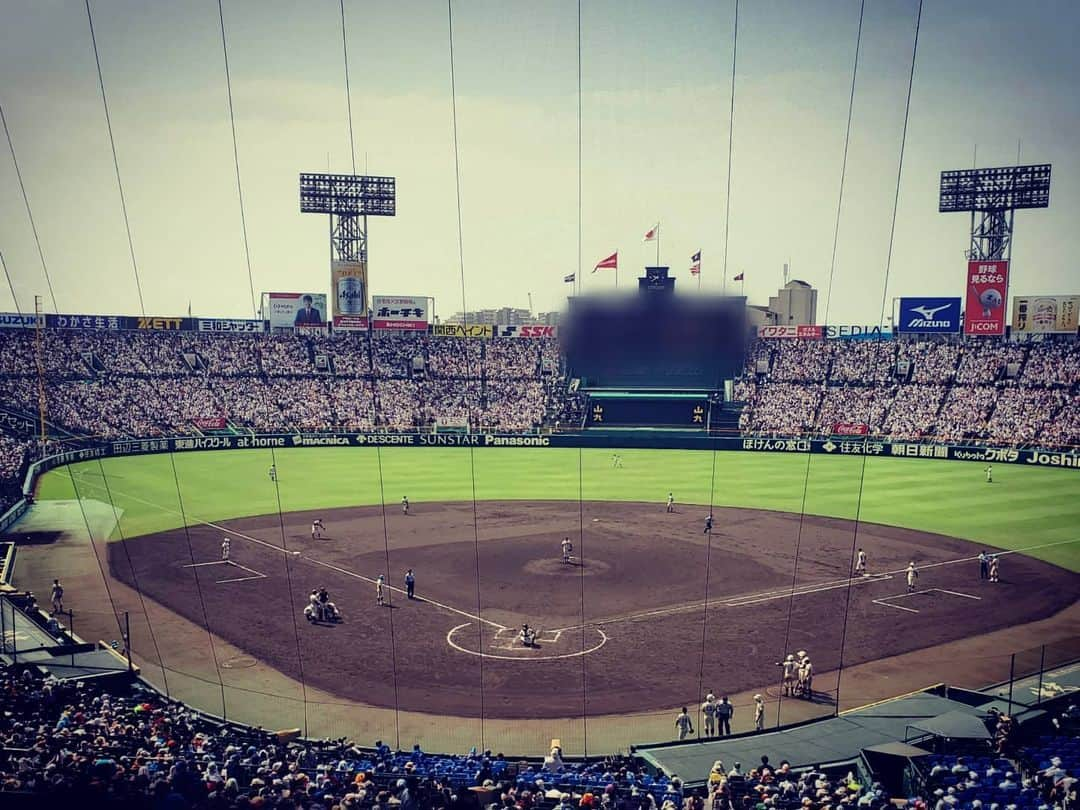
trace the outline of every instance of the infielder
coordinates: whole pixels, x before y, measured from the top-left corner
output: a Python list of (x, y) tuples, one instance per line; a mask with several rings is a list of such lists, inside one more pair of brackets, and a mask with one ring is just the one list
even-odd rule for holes
[(703, 534), (711, 534), (713, 526), (713, 515), (710, 513), (705, 520)]
[(867, 562), (867, 556), (865, 552), (861, 547), (857, 551), (855, 567), (855, 574), (859, 576), (866, 576), (867, 574), (866, 566)]
[(707, 695), (704, 702), (701, 707), (701, 711), (703, 716), (704, 732), (707, 737), (715, 736), (715, 720), (716, 698), (714, 694), (710, 692)]
[(231, 539), (227, 536), (222, 538), (221, 547), (221, 560), (224, 562), (229, 562), (231, 553)]
[(378, 606), (383, 606), (385, 603), (385, 587), (384, 589), (385, 578), (381, 573), (376, 580), (376, 598)]
[(321, 539), (322, 533), (325, 529), (322, 519), (315, 519), (311, 525), (311, 536), (313, 540), (317, 539)]
[(908, 592), (913, 592), (919, 575), (919, 573), (914, 561), (910, 561), (907, 569), (906, 576), (907, 588)]
[(571, 553), (573, 549), (573, 545), (568, 536), (561, 541), (562, 562), (565, 564), (571, 563), (572, 559)]
[(403, 496), (401, 503), (402, 509), (402, 513), (407, 516), (409, 512), (409, 501), (407, 496)]
[(672, 513), (675, 511), (674, 506), (674, 500), (673, 493), (669, 492), (667, 499), (666, 513)]

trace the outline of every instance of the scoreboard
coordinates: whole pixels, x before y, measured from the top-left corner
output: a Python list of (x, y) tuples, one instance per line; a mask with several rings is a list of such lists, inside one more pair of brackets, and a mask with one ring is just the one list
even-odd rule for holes
[(699, 393), (669, 394), (636, 392), (595, 392), (590, 396), (584, 425), (589, 428), (644, 426), (697, 429), (701, 430), (706, 427), (709, 416), (709, 396)]

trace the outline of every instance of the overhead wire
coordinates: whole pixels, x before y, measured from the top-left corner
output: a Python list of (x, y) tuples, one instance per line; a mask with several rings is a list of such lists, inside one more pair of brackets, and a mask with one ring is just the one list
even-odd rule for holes
[(91, 38), (108, 135), (109, 139), (125, 228), (141, 314), (146, 315), (141, 283), (133, 243), (133, 239), (123, 186), (107, 97), (91, 9), (90, 0), (85, 0), (85, 5)]
[[(583, 745), (583, 756), (588, 756), (588, 686), (586, 656), (587, 631), (585, 613), (585, 571), (584, 538), (583, 481), (583, 448), (578, 446), (578, 454), (579, 500), (578, 505), (579, 571), (581, 630), (582, 727)], [(582, 194), (582, 128), (583, 124), (582, 107), (582, 7), (581, 0), (577, 0), (576, 7), (577, 35), (576, 39), (577, 51), (577, 268), (575, 278), (575, 285), (580, 284), (582, 254), (583, 217)]]
[[(865, 11), (865, 0), (861, 0), (857, 28), (850, 87), (837, 202), (823, 322), (828, 324), (838, 248), (838, 241), (850, 143), (855, 95)], [(781, 656), (788, 653), (802, 539), (806, 515), (812, 453), (807, 448), (801, 503), (793, 562), (791, 588), (789, 596), (783, 646)], [(779, 697), (777, 703), (777, 726), (781, 721), (781, 713), (784, 694), (784, 682), (782, 672), (778, 685)], [(851, 580), (849, 576), (848, 585), (850, 589)], [(847, 615), (845, 610), (845, 623)]]
[[(27, 192), (11, 135), (2, 106), (0, 104), (0, 117), (11, 156), (14, 169), (40, 260), (44, 277), (48, 288), (54, 312), (59, 312), (48, 268)], [(22, 314), (9, 271), (5, 262), (4, 270), (17, 311)]]
[[(451, 100), (452, 137), (453, 141), (458, 253), (463, 320), (466, 333), (468, 330), (468, 313), (466, 295), (462, 211), (460, 154), (459, 146), (453, 16), (453, 0), (447, 0), (449, 57), (449, 69)], [(480, 730), (481, 748), (485, 745), (484, 646), (482, 612), (478, 514), (475, 468), (475, 449), (471, 443), (469, 449), (474, 554), (475, 558), (478, 654), (479, 668)], [(468, 337), (462, 337), (465, 356), (466, 380), (466, 404), (467, 412), (471, 411), (472, 402), (468, 394), (468, 384), (472, 379), (472, 365)]]
[[(903, 124), (899, 149), (898, 163), (888, 245), (879, 312), (879, 323), (884, 323), (887, 297), (895, 239), (899, 200), (914, 80), (916, 69), (918, 46), (924, 0), (918, 0), (912, 47), (911, 61), (905, 101)], [(861, 523), (863, 498), (868, 455), (866, 445), (868, 440), (864, 439), (861, 457), (859, 484), (852, 547), (852, 554), (854, 555)], [(840, 698), (840, 684), (842, 676), (844, 651), (848, 620), (848, 610), (845, 610), (840, 643), (840, 656), (837, 679), (836, 698), (836, 707), (839, 712)], [(868, 405), (870, 412), (867, 419), (867, 426), (871, 424), (873, 400)], [(850, 593), (851, 589), (850, 584), (847, 590), (847, 604), (850, 604)], [(878, 341), (885, 339), (879, 332)]]
[[(343, 58), (352, 174), (356, 175), (356, 153), (351, 95), (345, 10), (345, 0), (340, 0)], [(389, 607), (388, 615), (394, 698), (395, 743), (400, 749), (400, 706), (399, 699), (398, 666), (396, 651), (393, 597), (394, 588), (386, 588)], [(376, 454), (378, 475), (386, 573), (387, 578), (391, 577), (391, 565), (389, 541), (389, 526), (386, 501), (382, 452), (381, 444), (376, 443)], [(372, 413), (373, 419), (376, 411), (375, 381), (374, 374), (370, 385)], [(369, 362), (374, 362), (374, 354), (368, 351)]]

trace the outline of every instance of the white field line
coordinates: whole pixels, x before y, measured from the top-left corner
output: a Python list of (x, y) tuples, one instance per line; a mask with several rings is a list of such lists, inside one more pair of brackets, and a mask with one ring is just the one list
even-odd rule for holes
[[(852, 577), (751, 594), (740, 595), (717, 601), (717, 605), (731, 608), (772, 600), (816, 593), (821, 591), (874, 581), (881, 581), (906, 572), (906, 567), (869, 576)], [(282, 554), (295, 556), (296, 552), (252, 536), (237, 532), (215, 523), (110, 487), (110, 491), (146, 505), (162, 510), (258, 544)], [(703, 603), (696, 602), (610, 618), (584, 622), (585, 627), (597, 627), (636, 619), (697, 610), (703, 608)], [(455, 614), (504, 630), (505, 626), (460, 609), (424, 597), (423, 601)], [(300, 557), (312, 563), (375, 585), (375, 579), (314, 558), (301, 552)], [(1080, 542), (1080, 538), (1037, 544), (1009, 550), (994, 551), (996, 557)], [(978, 555), (930, 563), (920, 566), (920, 570), (961, 563), (978, 561)], [(384, 587), (403, 596), (407, 591), (384, 582)], [(581, 629), (582, 624), (557, 629), (561, 631)], [(80, 475), (80, 480), (85, 480), (93, 486), (98, 485)]]

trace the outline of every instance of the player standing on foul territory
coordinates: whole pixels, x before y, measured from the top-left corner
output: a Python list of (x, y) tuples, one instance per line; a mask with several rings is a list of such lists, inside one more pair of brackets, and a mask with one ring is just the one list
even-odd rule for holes
[(230, 562), (231, 546), (231, 539), (226, 535), (221, 542), (221, 560), (224, 562)]
[(670, 491), (667, 497), (666, 513), (672, 513), (675, 511), (674, 506), (674, 500), (673, 493)]
[(855, 574), (859, 576), (867, 576), (866, 563), (867, 565), (867, 556), (865, 552), (862, 548), (858, 548), (855, 566)]
[(992, 466), (988, 464), (985, 469), (986, 483), (993, 483), (992, 476)]
[(402, 509), (402, 513), (407, 516), (409, 512), (409, 501), (407, 496), (403, 496), (401, 503)]
[(919, 575), (919, 573), (914, 561), (910, 561), (906, 574), (907, 588), (908, 592), (913, 592)]
[(311, 529), (311, 536), (313, 540), (317, 539), (321, 539), (322, 533), (325, 529), (325, 527), (321, 519), (316, 519), (312, 522)]

